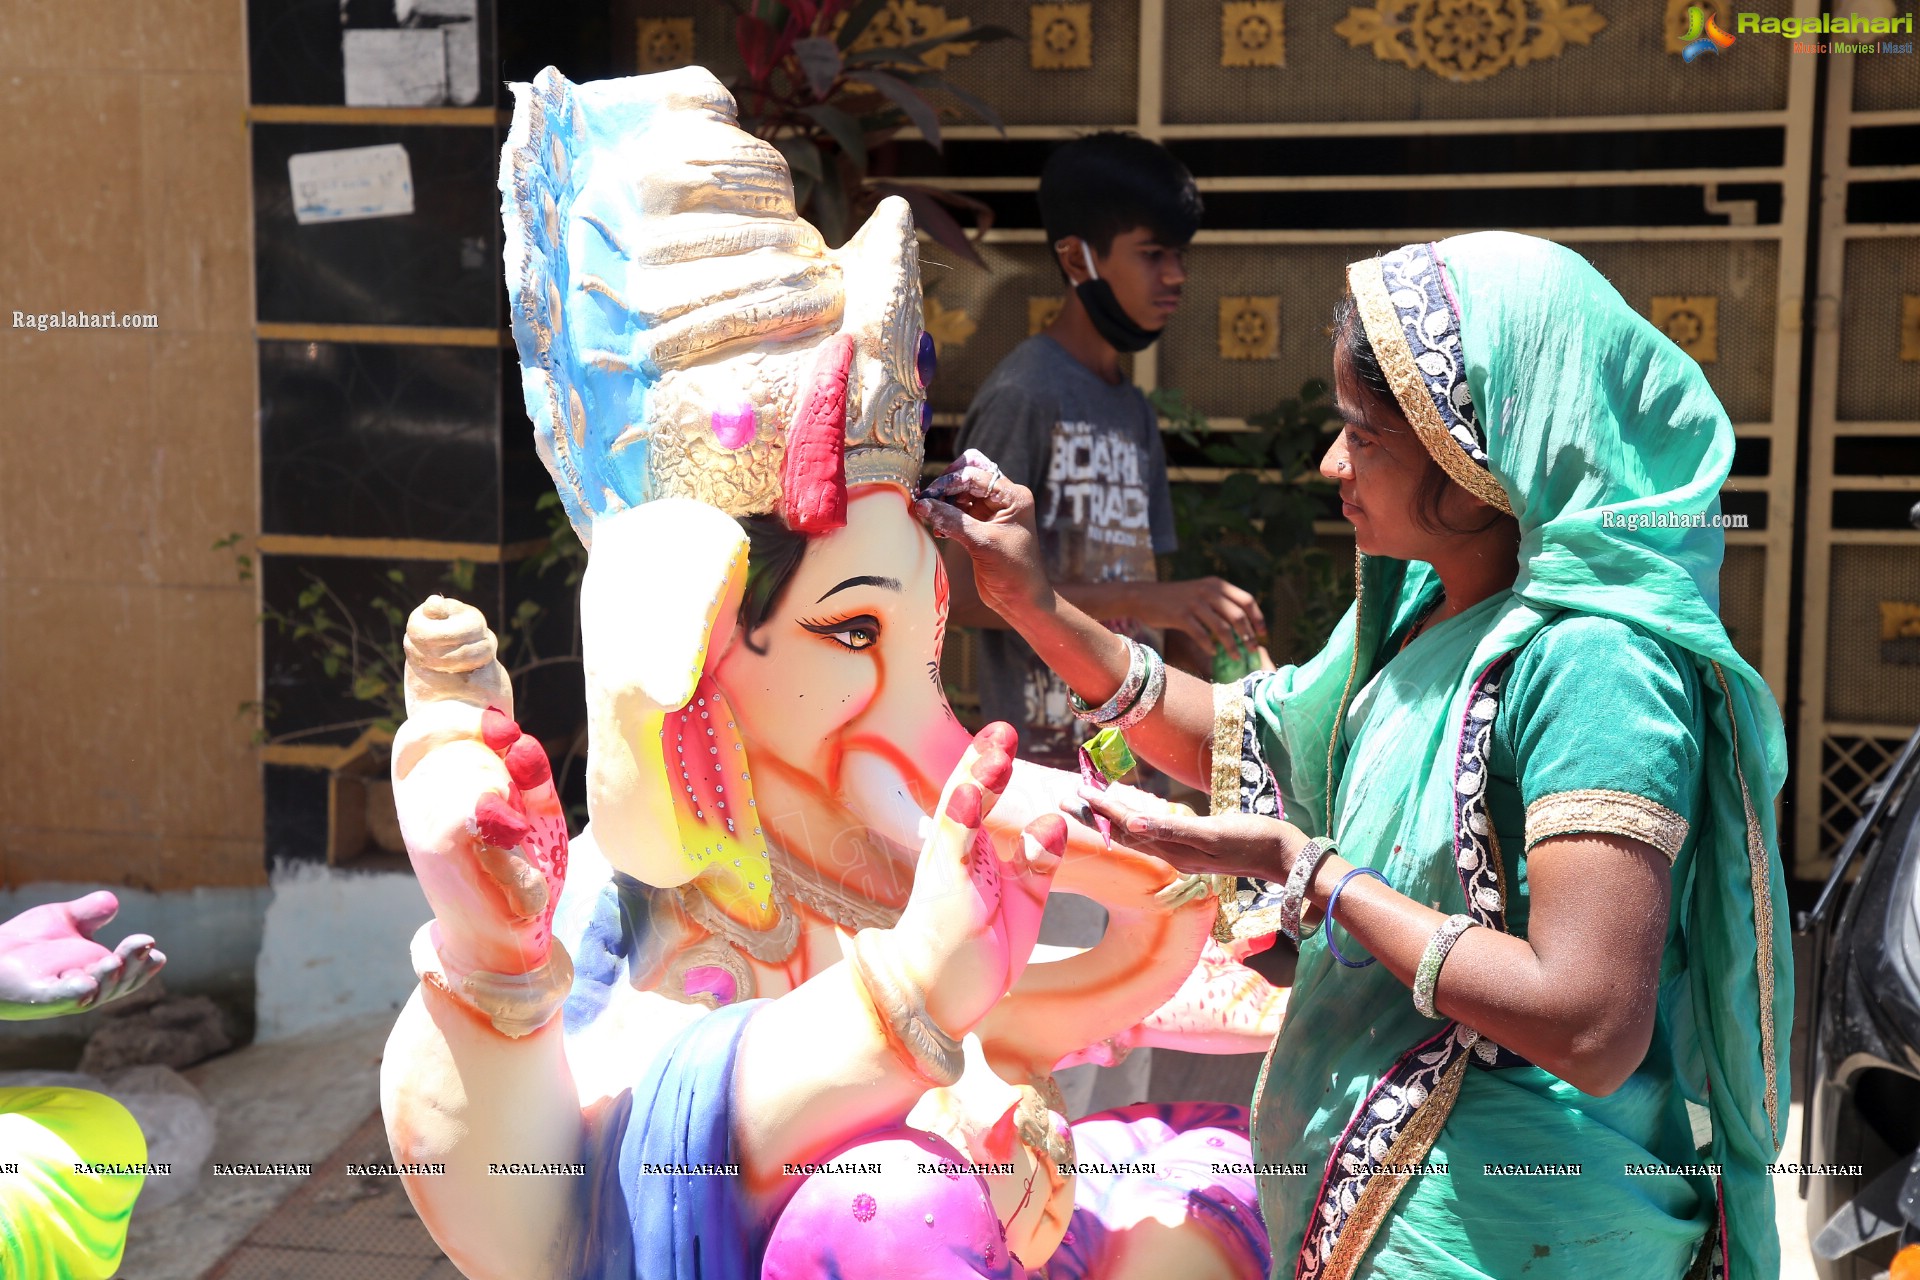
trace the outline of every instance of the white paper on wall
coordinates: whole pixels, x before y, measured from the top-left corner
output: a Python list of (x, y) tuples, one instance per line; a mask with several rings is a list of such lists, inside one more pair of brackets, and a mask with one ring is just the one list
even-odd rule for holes
[(405, 148), (398, 143), (290, 155), (288, 169), (296, 220), (302, 224), (409, 215), (415, 210), (409, 158)]
[(446, 38), (439, 27), (427, 28), (349, 29), (342, 32), (342, 46), (346, 104), (350, 106), (435, 106), (447, 103), (449, 82)]

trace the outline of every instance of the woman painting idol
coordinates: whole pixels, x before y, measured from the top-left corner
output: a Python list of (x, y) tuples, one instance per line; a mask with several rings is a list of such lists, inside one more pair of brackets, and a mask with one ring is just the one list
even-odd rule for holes
[[(1254, 907), (1299, 942), (1298, 980), (1257, 1089), (1252, 1141), (1275, 1275), (1317, 1280), (1775, 1277), (1779, 1260), (1768, 1171), (1787, 1122), (1792, 970), (1772, 804), (1785, 772), (1781, 718), (1765, 684), (1733, 648), (1718, 617), (1719, 491), (1729, 471), (1734, 433), (1700, 369), (1574, 252), (1534, 237), (1486, 232), (1408, 247), (1351, 265), (1333, 353), (1343, 429), (1321, 465), (1357, 535), (1357, 600), (1320, 653), (1305, 663), (1216, 688), (1177, 673), (1128, 738), (1154, 766), (1214, 792), (1215, 817), (1148, 814), (1094, 792), (1086, 798), (1124, 840), (1191, 872), (1267, 882)], [(974, 456), (928, 487), (915, 512), (971, 556), (981, 594), (1071, 686), (1096, 725), (1133, 669), (1159, 661), (1060, 600), (1038, 573), (1030, 495)]]

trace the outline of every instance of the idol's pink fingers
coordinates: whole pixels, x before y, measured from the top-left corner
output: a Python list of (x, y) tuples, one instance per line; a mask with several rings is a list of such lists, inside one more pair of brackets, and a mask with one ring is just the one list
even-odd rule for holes
[(1054, 875), (1063, 862), (1068, 842), (1068, 826), (1060, 814), (1043, 814), (1026, 826), (1001, 878), (1005, 897), (1002, 912), (1004, 934), (1009, 950), (1009, 985), (1018, 981), (1025, 968), (1037, 938)]

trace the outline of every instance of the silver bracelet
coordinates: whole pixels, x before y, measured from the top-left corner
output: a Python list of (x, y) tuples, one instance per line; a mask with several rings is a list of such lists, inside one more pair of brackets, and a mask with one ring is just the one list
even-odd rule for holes
[(1149, 664), (1144, 646), (1128, 637), (1122, 637), (1129, 646), (1130, 659), (1128, 673), (1113, 696), (1098, 708), (1090, 708), (1076, 692), (1070, 692), (1070, 704), (1073, 714), (1080, 720), (1103, 726), (1108, 725), (1129, 709), (1146, 679)]
[(1338, 851), (1331, 840), (1313, 838), (1302, 846), (1291, 869), (1282, 894), (1279, 928), (1291, 940), (1298, 944), (1318, 929), (1318, 922), (1303, 936), (1301, 930), (1302, 919), (1307, 902), (1307, 892), (1320, 865), (1326, 857)]
[(1135, 726), (1149, 714), (1162, 696), (1167, 682), (1167, 671), (1164, 661), (1158, 653), (1148, 646), (1138, 644), (1137, 648), (1146, 654), (1149, 669), (1139, 699), (1107, 727), (1123, 732)]
[(1434, 1004), (1438, 979), (1445, 959), (1460, 936), (1469, 929), (1478, 926), (1478, 922), (1466, 915), (1456, 914), (1451, 916), (1437, 928), (1428, 943), (1417, 966), (1412, 992), (1413, 1003), (1418, 1011), (1426, 1017), (1437, 1020), (1444, 1017), (1437, 1012)]

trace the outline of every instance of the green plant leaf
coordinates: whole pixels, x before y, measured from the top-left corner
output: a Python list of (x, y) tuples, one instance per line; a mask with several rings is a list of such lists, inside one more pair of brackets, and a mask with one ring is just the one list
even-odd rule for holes
[(378, 702), (389, 688), (388, 682), (375, 675), (363, 674), (354, 679), (352, 686), (352, 695), (359, 700), (369, 702)]
[(333, 654), (329, 653), (324, 655), (321, 660), (321, 665), (324, 675), (330, 679), (338, 676), (341, 666), (339, 658)]
[(301, 608), (310, 608), (314, 605), (324, 596), (326, 588), (324, 583), (316, 579), (303, 589), (297, 598), (296, 607)]
[(813, 104), (802, 108), (802, 113), (817, 124), (828, 134), (852, 163), (859, 174), (865, 173), (868, 157), (865, 133), (858, 122), (844, 110), (825, 104)]
[(904, 80), (885, 72), (868, 69), (858, 69), (847, 72), (847, 78), (870, 86), (882, 94), (909, 119), (936, 151), (943, 150), (938, 113), (926, 99)]

